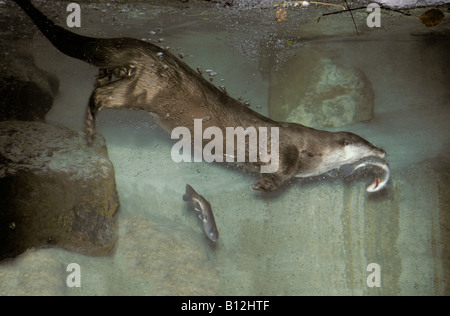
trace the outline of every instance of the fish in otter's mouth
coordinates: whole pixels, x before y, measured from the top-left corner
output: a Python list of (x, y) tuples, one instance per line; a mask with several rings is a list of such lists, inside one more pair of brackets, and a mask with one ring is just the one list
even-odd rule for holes
[(387, 184), (390, 178), (390, 169), (387, 163), (384, 159), (378, 157), (372, 156), (374, 157), (367, 157), (355, 163), (341, 166), (340, 171), (341, 169), (344, 173), (346, 177), (352, 174), (357, 170), (361, 168), (371, 167), (375, 167), (375, 178), (373, 182), (366, 187), (366, 192), (377, 192), (384, 188)]

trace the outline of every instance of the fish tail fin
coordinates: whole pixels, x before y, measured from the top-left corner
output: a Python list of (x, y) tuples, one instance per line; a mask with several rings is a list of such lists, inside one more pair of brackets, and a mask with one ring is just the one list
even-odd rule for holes
[(195, 190), (188, 184), (186, 184), (186, 192), (183, 196), (183, 200), (186, 201), (191, 201), (193, 200), (192, 197), (195, 192)]

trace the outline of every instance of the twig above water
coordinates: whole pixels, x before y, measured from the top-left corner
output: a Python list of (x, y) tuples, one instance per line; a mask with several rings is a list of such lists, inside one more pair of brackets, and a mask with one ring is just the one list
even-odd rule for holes
[(345, 12), (358, 10), (362, 9), (366, 9), (366, 7), (357, 7), (359, 8), (343, 9), (345, 10), (336, 11), (328, 13), (321, 14), (323, 15), (321, 16), (326, 16), (330, 15), (339, 14)]
[[(366, 9), (368, 8), (364, 6), (362, 7), (354, 8), (350, 8), (338, 11), (331, 12), (322, 14), (322, 16), (326, 16), (330, 15), (339, 14), (344, 12), (353, 11), (364, 9)], [(411, 16), (411, 13), (407, 12), (403, 12), (399, 10), (386, 7), (380, 6), (383, 10), (391, 11), (399, 13), (407, 16)]]
[(347, 8), (347, 11), (349, 11), (351, 15), (352, 20), (355, 27), (356, 32), (359, 37), (359, 34), (356, 23), (353, 16), (352, 10), (350, 10), (350, 8), (348, 4), (347, 0), (344, 0)]
[[(330, 15), (339, 14), (345, 12), (350, 12), (356, 31), (359, 37), (359, 34), (354, 18), (352, 11), (360, 10), (363, 9), (367, 9), (367, 7), (350, 8), (348, 5), (347, 0), (344, 0), (346, 4), (347, 7), (342, 10), (333, 12), (325, 13), (320, 16), (317, 20), (317, 22), (319, 22), (321, 18), (321, 17)], [(395, 9), (392, 9), (388, 7), (380, 6), (381, 8), (382, 9), (399, 13), (410, 17), (411, 13), (407, 12), (403, 12), (399, 10)]]

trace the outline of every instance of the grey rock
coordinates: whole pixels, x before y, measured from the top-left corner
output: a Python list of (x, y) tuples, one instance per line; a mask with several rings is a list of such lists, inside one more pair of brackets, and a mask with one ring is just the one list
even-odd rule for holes
[(284, 69), (271, 73), (271, 86), (269, 106), (270, 115), (274, 120), (294, 122), (315, 128), (332, 127), (339, 127), (369, 120), (373, 117), (374, 103), (374, 95), (371, 84), (362, 71), (352, 67), (336, 64), (330, 59), (311, 49), (303, 49), (297, 56), (292, 58), (286, 65)]
[(119, 201), (115, 183), (114, 168), (108, 157), (104, 139), (96, 133), (93, 146), (87, 146), (83, 134), (64, 127), (51, 125), (39, 122), (0, 122), (0, 259), (16, 256), (31, 247), (58, 247), (88, 255), (107, 255), (113, 250), (117, 235), (117, 214), (119, 207)]
[[(220, 285), (220, 274), (211, 257), (211, 252), (201, 231), (197, 232), (183, 223), (158, 216), (149, 215), (147, 211), (139, 213), (133, 207), (133, 214), (126, 214), (126, 210), (121, 214), (119, 232), (119, 241), (113, 256), (98, 258), (94, 258), (55, 249), (30, 249), (13, 260), (5, 260), (0, 263), (0, 296), (10, 295), (217, 295)], [(80, 288), (69, 288), (65, 283), (70, 273), (66, 270), (68, 263), (77, 263), (80, 267)]]
[[(37, 67), (31, 54), (22, 52), (22, 50), (12, 48), (4, 49), (4, 45), (0, 45), (2, 49), (2, 53), (0, 53), (0, 67), (1, 71), (0, 82), (0, 120), (24, 120), (28, 121), (37, 120), (44, 120), (46, 115), (53, 105), (53, 100), (58, 91), (59, 85), (58, 79), (53, 75)], [(13, 47), (19, 45), (13, 41), (9, 43)]]

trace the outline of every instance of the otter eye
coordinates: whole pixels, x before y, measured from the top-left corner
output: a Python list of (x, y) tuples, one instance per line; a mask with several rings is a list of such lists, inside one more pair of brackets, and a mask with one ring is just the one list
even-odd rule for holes
[(348, 139), (344, 139), (343, 143), (344, 145), (345, 146), (352, 144), (350, 143), (352, 142)]

